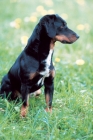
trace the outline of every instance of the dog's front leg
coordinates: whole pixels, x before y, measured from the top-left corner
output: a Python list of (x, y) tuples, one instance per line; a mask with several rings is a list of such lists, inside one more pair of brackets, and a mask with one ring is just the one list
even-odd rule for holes
[(47, 107), (46, 108), (47, 113), (48, 112), (52, 112), (52, 102), (53, 98), (54, 86), (54, 81), (53, 83), (54, 80), (52, 76), (50, 76), (46, 78), (45, 79), (44, 83), (45, 89), (44, 88), (45, 94), (45, 99)]
[(25, 117), (27, 113), (29, 104), (29, 86), (28, 86), (24, 84), (21, 85), (21, 90), (22, 100), (22, 104), (23, 102), (21, 109), (20, 115), (21, 117)]

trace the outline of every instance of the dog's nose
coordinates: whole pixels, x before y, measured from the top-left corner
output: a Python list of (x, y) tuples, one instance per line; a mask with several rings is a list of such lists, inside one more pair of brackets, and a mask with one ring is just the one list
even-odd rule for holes
[(76, 33), (72, 33), (74, 34), (72, 35), (78, 39), (79, 37)]
[(77, 40), (79, 37), (76, 33)]

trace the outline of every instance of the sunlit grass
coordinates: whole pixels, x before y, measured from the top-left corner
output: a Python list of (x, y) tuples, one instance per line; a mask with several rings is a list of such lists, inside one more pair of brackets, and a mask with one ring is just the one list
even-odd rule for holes
[(2, 78), (7, 72), (12, 65), (17, 57), (23, 49), (35, 26), (38, 22), (42, 15), (56, 13), (63, 17), (67, 21), (68, 27), (78, 33), (80, 37), (78, 41), (71, 45), (67, 44), (56, 43), (55, 48), (53, 60), (55, 67), (56, 72), (55, 81), (54, 80), (55, 86), (53, 104), (53, 111), (51, 114), (45, 112), (45, 100), (42, 87), (42, 94), (36, 99), (33, 95), (30, 99), (30, 104), (28, 114), (26, 118), (20, 118), (20, 108), (22, 103), (20, 100), (18, 103), (14, 102), (9, 102), (5, 99), (0, 99), (0, 140), (93, 140), (93, 29), (92, 31), (93, 21), (92, 14), (93, 4), (92, 0), (74, 0), (70, 1), (66, 0), (65, 1), (57, 0), (33, 0), (35, 1), (27, 0), (12, 0), (8, 1), (4, 0), (0, 2), (0, 56), (0, 82)]

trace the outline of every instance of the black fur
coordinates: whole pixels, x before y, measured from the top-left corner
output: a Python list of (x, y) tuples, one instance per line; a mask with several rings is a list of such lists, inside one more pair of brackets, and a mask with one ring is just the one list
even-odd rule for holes
[[(49, 107), (53, 106), (52, 105), (52, 101), (54, 88), (54, 67), (52, 61), (52, 57), (50, 66), (46, 66), (46, 61), (45, 61), (49, 53), (50, 49), (50, 44), (52, 39), (56, 40), (54, 41), (59, 41), (62, 43), (72, 43), (78, 39), (79, 38), (78, 35), (67, 27), (67, 24), (60, 16), (56, 15), (47, 15), (43, 17), (36, 26), (30, 38), (29, 39), (27, 44), (25, 48), (16, 60), (12, 67), (11, 67), (9, 71), (4, 77), (2, 80), (1, 85), (1, 89), (0, 94), (2, 95), (5, 93), (7, 97), (9, 93), (11, 97), (11, 99), (16, 99), (17, 96), (16, 96), (15, 92), (17, 91), (21, 94), (22, 98), (23, 104), (25, 107), (27, 104), (27, 98), (28, 94), (33, 92), (39, 89), (44, 85), (45, 87), (45, 97), (47, 93), (49, 97)], [(46, 76), (39, 72), (46, 71), (47, 68), (49, 71), (49, 76)], [(37, 85), (38, 81), (43, 77), (43, 80), (38, 84)], [(31, 77), (32, 74), (36, 75), (33, 77)], [(44, 79), (44, 83), (43, 81)]]

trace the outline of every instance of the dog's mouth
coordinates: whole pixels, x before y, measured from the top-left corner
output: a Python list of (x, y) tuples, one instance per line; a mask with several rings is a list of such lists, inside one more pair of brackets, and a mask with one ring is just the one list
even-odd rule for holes
[(60, 42), (64, 44), (70, 44), (74, 42), (68, 42), (64, 40)]
[(55, 37), (56, 41), (59, 41), (64, 44), (71, 44), (75, 42), (79, 37), (77, 34), (74, 34), (69, 36), (63, 35), (56, 35)]
[(77, 34), (76, 36), (74, 36), (70, 38), (69, 38), (66, 40), (62, 40), (61, 43), (66, 44), (71, 44), (75, 42), (79, 37)]

